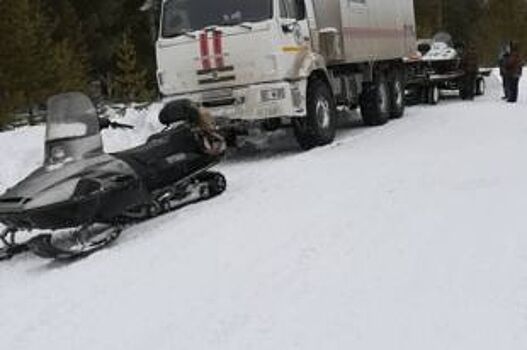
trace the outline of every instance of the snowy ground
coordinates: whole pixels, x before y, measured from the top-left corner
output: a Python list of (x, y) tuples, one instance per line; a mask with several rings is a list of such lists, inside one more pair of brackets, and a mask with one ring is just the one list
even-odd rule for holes
[[(200, 204), (130, 229), (115, 246), (74, 264), (60, 265), (24, 255), (0, 266), (0, 341), (2, 349), (190, 349), (310, 349), (493, 350), (497, 349), (518, 350), (527, 348), (527, 126), (527, 83), (518, 105), (502, 103), (497, 78), (490, 79), (490, 93), (473, 104), (451, 99), (436, 107), (412, 107), (405, 118), (381, 128), (344, 127), (334, 145), (303, 154), (283, 139), (264, 150), (234, 155), (220, 167), (230, 181), (229, 192), (214, 201)], [(42, 128), (31, 128), (2, 134), (0, 187), (7, 187), (40, 163)], [(106, 136), (109, 149), (119, 149), (141, 141), (156, 128), (153, 119), (128, 116), (141, 125), (138, 133), (115, 132)]]

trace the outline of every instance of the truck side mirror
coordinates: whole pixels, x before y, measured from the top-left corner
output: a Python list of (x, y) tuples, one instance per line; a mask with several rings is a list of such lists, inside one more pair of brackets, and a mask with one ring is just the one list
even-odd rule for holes
[(283, 31), (285, 34), (294, 32), (295, 29), (298, 24), (297, 20), (295, 19), (283, 18), (280, 23)]

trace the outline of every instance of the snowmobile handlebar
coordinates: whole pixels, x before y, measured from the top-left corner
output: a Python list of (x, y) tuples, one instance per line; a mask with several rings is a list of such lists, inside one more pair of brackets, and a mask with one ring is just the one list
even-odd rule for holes
[(111, 128), (131, 129), (135, 129), (135, 127), (131, 125), (127, 124), (119, 123), (115, 122), (111, 122), (110, 125)]
[(101, 130), (112, 128), (113, 129), (134, 129), (134, 126), (127, 124), (120, 123), (111, 121), (107, 118), (99, 118), (99, 126)]

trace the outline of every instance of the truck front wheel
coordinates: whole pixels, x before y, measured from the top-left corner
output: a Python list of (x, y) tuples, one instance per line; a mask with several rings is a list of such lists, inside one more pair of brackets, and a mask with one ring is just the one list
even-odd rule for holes
[(298, 143), (302, 149), (307, 150), (332, 143), (334, 141), (336, 133), (336, 121), (337, 111), (335, 102), (332, 94), (327, 84), (320, 80), (314, 80), (309, 85), (307, 95), (307, 115), (303, 118), (296, 118), (294, 121), (294, 132)]
[(361, 112), (364, 123), (369, 126), (378, 126), (386, 124), (388, 122), (390, 114), (390, 96), (388, 83), (383, 75), (380, 75), (376, 77), (374, 82), (365, 84), (360, 100)]

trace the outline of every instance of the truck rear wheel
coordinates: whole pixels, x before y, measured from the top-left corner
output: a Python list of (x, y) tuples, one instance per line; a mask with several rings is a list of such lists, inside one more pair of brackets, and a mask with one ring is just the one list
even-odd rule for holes
[(388, 84), (384, 76), (380, 74), (373, 83), (365, 84), (363, 93), (362, 93), (360, 101), (361, 112), (364, 123), (369, 126), (378, 126), (386, 124), (388, 122), (390, 114), (390, 96)]
[(389, 83), (390, 101), (390, 118), (397, 119), (403, 117), (405, 112), (405, 87), (403, 73), (399, 70), (394, 70), (391, 75)]
[(296, 118), (294, 121), (294, 133), (298, 143), (302, 149), (307, 150), (332, 143), (334, 141), (336, 133), (336, 124), (337, 108), (332, 94), (327, 84), (320, 80), (314, 80), (309, 85), (307, 95), (307, 115), (303, 118)]

